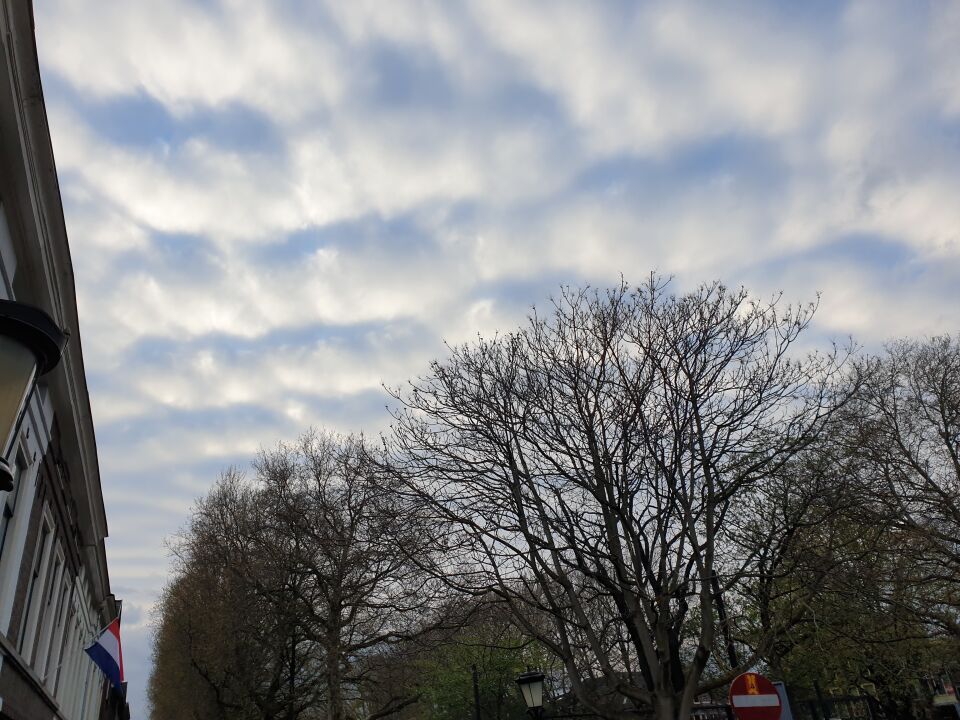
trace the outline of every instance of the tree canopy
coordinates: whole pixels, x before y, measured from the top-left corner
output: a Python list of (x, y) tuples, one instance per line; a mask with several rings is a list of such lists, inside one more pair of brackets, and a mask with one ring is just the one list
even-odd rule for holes
[(259, 453), (251, 476), (227, 468), (174, 544), (178, 565), (158, 608), (151, 700), (155, 720), (201, 717), (354, 720), (446, 720), (478, 712), (483, 720), (514, 720), (524, 715), (513, 681), (529, 665), (546, 671), (551, 708), (613, 720), (686, 720), (704, 695), (719, 694), (740, 671), (763, 670), (806, 693), (814, 688), (865, 696), (886, 717), (923, 718), (931, 706), (926, 686), (956, 671), (960, 651), (960, 341), (952, 337), (894, 340), (879, 355), (828, 344), (818, 351), (809, 336), (817, 303), (795, 306), (710, 282), (683, 294), (654, 274), (640, 287), (565, 289), (546, 311), (535, 311), (522, 328), (455, 347), (405, 386), (394, 390), (393, 425), (379, 442), (309, 430), (296, 442)]

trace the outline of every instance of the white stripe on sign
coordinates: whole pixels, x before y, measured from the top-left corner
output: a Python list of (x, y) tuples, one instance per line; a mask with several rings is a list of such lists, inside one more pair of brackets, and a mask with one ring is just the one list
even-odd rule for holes
[(776, 694), (761, 694), (757, 695), (734, 695), (732, 698), (734, 707), (775, 707), (780, 706), (780, 697)]

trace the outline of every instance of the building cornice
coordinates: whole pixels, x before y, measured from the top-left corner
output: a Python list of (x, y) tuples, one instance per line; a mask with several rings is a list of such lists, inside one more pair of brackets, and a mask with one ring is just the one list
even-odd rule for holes
[(94, 427), (82, 355), (74, 278), (60, 191), (42, 88), (31, 4), (25, 0), (7, 0), (3, 5), (7, 76), (14, 102), (0, 110), (5, 114), (4, 125), (16, 125), (21, 141), (19, 162), (25, 173), (12, 183), (22, 202), (4, 206), (15, 215), (17, 208), (29, 208), (34, 216), (9, 218), (17, 227), (13, 234), (34, 241), (18, 243), (18, 276), (25, 272), (28, 296), (19, 299), (41, 307), (70, 332), (70, 338), (59, 366), (42, 380), (50, 389), (54, 412), (60, 425), (63, 448), (71, 473), (71, 491), (94, 536), (82, 538), (82, 543), (93, 546), (96, 567), (89, 568), (95, 574), (94, 591), (99, 602), (110, 594), (104, 541), (108, 533), (101, 486)]

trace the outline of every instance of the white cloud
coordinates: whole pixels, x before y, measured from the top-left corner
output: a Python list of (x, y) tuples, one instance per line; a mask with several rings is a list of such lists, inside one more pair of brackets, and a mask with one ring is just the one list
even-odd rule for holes
[(932, 72), (931, 92), (942, 108), (944, 113), (955, 118), (960, 115), (960, 75), (955, 71), (960, 51), (960, 6), (954, 3), (944, 3), (935, 5), (929, 21), (931, 38), (931, 60), (930, 65)]
[(609, 6), (601, 8), (575, 3), (554, 3), (548, 16), (536, 3), (479, 2), (474, 9), (490, 40), (516, 61), (516, 67), (561, 100), (596, 151), (608, 153), (626, 150), (660, 156), (681, 142), (699, 137), (744, 132), (778, 136), (798, 128), (805, 119), (820, 64), (817, 45), (772, 21), (765, 12), (723, 13), (706, 4), (652, 4), (621, 15)]
[(878, 189), (869, 199), (869, 222), (876, 230), (890, 237), (907, 239), (930, 255), (960, 255), (960, 203), (956, 202), (960, 195), (960, 177), (941, 178), (935, 177), (920, 177), (909, 181), (891, 182)]
[(78, 180), (73, 196), (126, 214), (130, 224), (160, 232), (203, 234), (220, 241), (273, 239), (279, 234), (303, 227), (308, 219), (294, 196), (293, 187), (282, 163), (271, 163), (264, 158), (216, 148), (203, 140), (193, 139), (172, 148), (137, 152), (109, 144), (91, 132), (75, 113), (54, 104), (51, 123), (56, 130), (57, 167), (63, 174), (74, 174)]
[(37, 23), (45, 49), (44, 62), (82, 91), (105, 97), (146, 92), (180, 115), (205, 106), (220, 106), (234, 102), (252, 105), (280, 118), (291, 119), (336, 103), (349, 82), (344, 76), (352, 66), (323, 34), (280, 20), (269, 3), (233, 0), (206, 7), (180, 0), (133, 3), (117, 0), (89, 3), (78, 0), (53, 0), (42, 4)]

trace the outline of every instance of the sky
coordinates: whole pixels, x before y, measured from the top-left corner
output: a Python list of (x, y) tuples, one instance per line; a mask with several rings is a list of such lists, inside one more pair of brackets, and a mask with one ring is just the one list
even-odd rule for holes
[(146, 717), (152, 609), (171, 567), (165, 540), (184, 526), (193, 504), (228, 465), (246, 466), (256, 452), (313, 426), (375, 434), (388, 426), (386, 386), (397, 386), (446, 354), (445, 345), (514, 328), (563, 285), (638, 283), (652, 270), (674, 276), (678, 291), (715, 278), (765, 297), (780, 291), (792, 302), (821, 298), (813, 338), (853, 338), (869, 350), (894, 337), (959, 331), (960, 312), (960, 2), (661, 3), (480, 1), (34, 0), (39, 57), (76, 278), (82, 343), (95, 422), (110, 535), (107, 546), (112, 588), (124, 601), (124, 655), (134, 717)]

